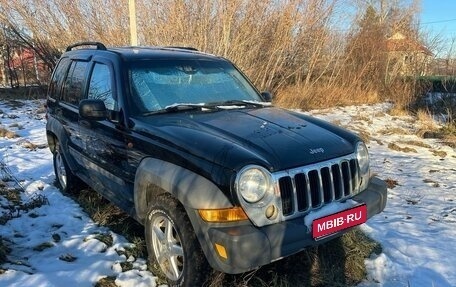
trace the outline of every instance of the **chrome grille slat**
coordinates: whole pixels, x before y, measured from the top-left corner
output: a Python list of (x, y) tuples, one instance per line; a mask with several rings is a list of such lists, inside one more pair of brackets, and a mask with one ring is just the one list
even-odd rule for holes
[(350, 163), (350, 169), (354, 175), (352, 178), (353, 180), (353, 188), (358, 187), (359, 185), (359, 171), (357, 167), (357, 164), (355, 160), (351, 160)]
[(310, 184), (309, 179), (307, 174), (305, 174), (306, 181), (306, 185), (307, 189), (304, 191), (307, 198), (307, 209), (305, 210), (308, 210), (312, 208), (312, 199), (310, 191)]
[(293, 192), (293, 202), (295, 203), (293, 207), (294, 207), (294, 211), (298, 211), (298, 204), (299, 206), (297, 195), (296, 189), (296, 185), (295, 180), (290, 181), (292, 182)]
[(324, 191), (322, 177), (321, 170), (317, 170), (318, 180), (318, 185), (320, 200), (320, 206), (324, 204), (325, 200), (325, 193)]
[(335, 194), (335, 200), (336, 200), (340, 199), (343, 195), (343, 187), (341, 173), (340, 165), (338, 164), (335, 164), (331, 165), (331, 170), (333, 177), (334, 186)]
[(351, 190), (350, 177), (351, 179), (349, 166), (347, 161), (343, 161), (341, 164), (343, 181), (342, 180), (344, 187), (344, 196), (347, 196)]
[(329, 176), (330, 176), (330, 180), (331, 192), (330, 191), (331, 197), (330, 201), (334, 201), (335, 199), (335, 192), (334, 181), (333, 177), (332, 170), (329, 166), (328, 168)]
[(347, 166), (348, 174), (349, 175), (348, 178), (349, 192), (353, 189), (352, 186), (352, 174), (350, 166), (350, 164), (351, 163), (347, 162)]
[(359, 172), (357, 162), (355, 156), (349, 156), (299, 168), (274, 174), (279, 187), (280, 195), (282, 199), (282, 213), (285, 218), (290, 218), (311, 211), (331, 202), (343, 200), (349, 197), (357, 191), (357, 187), (359, 183)]

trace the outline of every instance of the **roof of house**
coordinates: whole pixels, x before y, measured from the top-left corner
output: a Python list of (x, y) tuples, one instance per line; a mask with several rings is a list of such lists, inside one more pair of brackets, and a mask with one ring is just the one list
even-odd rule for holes
[(429, 49), (419, 42), (415, 40), (408, 38), (401, 33), (398, 32), (386, 40), (386, 47), (388, 52), (416, 52), (423, 53), (429, 56), (432, 56), (433, 54)]

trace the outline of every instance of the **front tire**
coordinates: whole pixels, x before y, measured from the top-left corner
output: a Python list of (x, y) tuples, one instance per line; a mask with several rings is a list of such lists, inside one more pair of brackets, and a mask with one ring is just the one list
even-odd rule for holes
[(165, 277), (168, 282), (169, 286), (177, 286), (181, 287), (188, 286), (203, 286), (208, 277), (210, 268), (201, 248), (184, 208), (179, 202), (169, 195), (165, 194), (160, 196), (151, 204), (145, 223), (145, 231), (148, 254), (152, 271), (158, 271)]

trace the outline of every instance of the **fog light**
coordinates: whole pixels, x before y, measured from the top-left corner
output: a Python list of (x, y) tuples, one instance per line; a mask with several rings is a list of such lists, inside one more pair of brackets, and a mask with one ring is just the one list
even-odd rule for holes
[(275, 205), (269, 205), (266, 210), (265, 213), (265, 215), (268, 219), (273, 220), (277, 217), (277, 207), (276, 209)]

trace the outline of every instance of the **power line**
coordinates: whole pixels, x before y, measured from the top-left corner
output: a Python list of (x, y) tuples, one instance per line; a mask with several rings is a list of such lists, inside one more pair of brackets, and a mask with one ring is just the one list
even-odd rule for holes
[(420, 23), (422, 25), (434, 24), (439, 23), (451, 22), (456, 21), (456, 17), (455, 19), (451, 19), (443, 20), (435, 21)]

